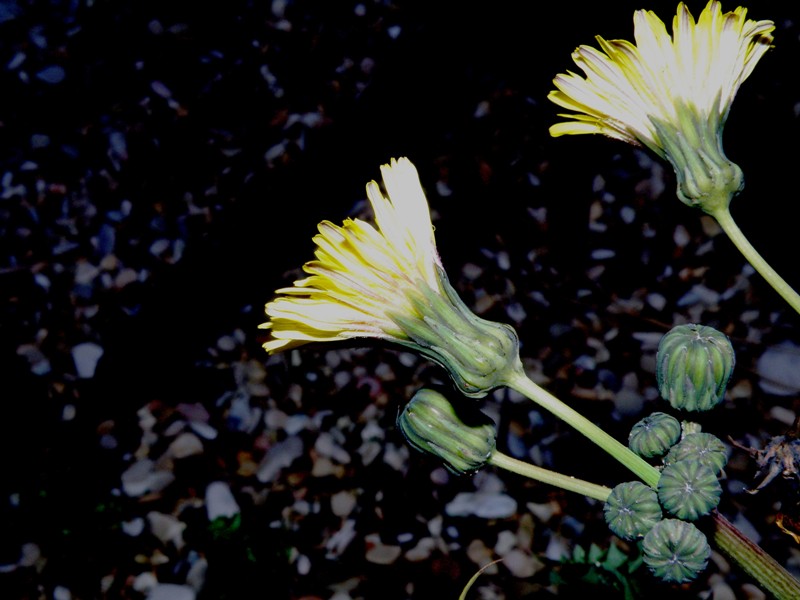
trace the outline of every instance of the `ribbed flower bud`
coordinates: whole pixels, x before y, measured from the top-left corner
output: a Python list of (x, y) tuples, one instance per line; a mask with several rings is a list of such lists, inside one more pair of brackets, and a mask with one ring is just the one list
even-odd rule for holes
[(664, 460), (665, 464), (671, 464), (686, 460), (697, 460), (711, 468), (715, 475), (719, 475), (727, 461), (727, 450), (723, 442), (714, 435), (702, 432), (687, 434), (679, 443), (672, 447)]
[(679, 421), (670, 415), (662, 412), (655, 412), (634, 424), (629, 435), (628, 445), (631, 450), (640, 456), (647, 458), (664, 455), (680, 439), (681, 431), (681, 425)]
[(655, 576), (667, 582), (684, 583), (692, 580), (706, 568), (711, 551), (705, 535), (691, 523), (675, 519), (664, 519), (655, 525), (651, 531), (645, 535), (642, 545), (644, 561)]
[(664, 509), (680, 519), (689, 520), (694, 520), (707, 514), (718, 505), (722, 489), (713, 470), (698, 460), (687, 459), (664, 466), (657, 488), (658, 497)]
[[(677, 196), (686, 205), (699, 208), (710, 214), (719, 209), (727, 209), (731, 199), (744, 188), (744, 178), (741, 168), (726, 157), (722, 147), (721, 133), (723, 121), (717, 113), (702, 114), (691, 103), (677, 102), (676, 113), (681, 126), (677, 129), (672, 122), (652, 118), (651, 122), (660, 139), (664, 154), (674, 168), (677, 178)], [(707, 135), (715, 131), (718, 135)]]
[(648, 486), (637, 480), (620, 484), (613, 488), (604, 506), (604, 514), (606, 522), (613, 533), (622, 539), (633, 540), (644, 536), (662, 517), (662, 512), (656, 492)]
[(486, 464), (496, 447), (496, 428), (494, 422), (474, 405), (466, 403), (463, 407), (464, 414), (457, 414), (452, 404), (439, 392), (429, 389), (421, 389), (412, 398), (398, 417), (398, 425), (408, 442), (417, 450), (431, 454), (441, 459), (449, 470), (456, 474), (465, 474), (478, 470)]
[(492, 389), (506, 385), (511, 378), (523, 370), (519, 355), (519, 342), (517, 334), (511, 326), (483, 319), (474, 314), (463, 302), (448, 280), (444, 271), (438, 267), (439, 287), (438, 291), (421, 283), (414, 289), (406, 290), (406, 298), (412, 309), (409, 314), (389, 312), (390, 316), (411, 341), (400, 343), (423, 354), (446, 369), (461, 392), (470, 397), (483, 397)]
[(728, 337), (711, 327), (693, 324), (676, 326), (661, 339), (657, 353), (656, 374), (660, 393), (674, 408), (690, 411), (703, 411), (711, 409), (721, 402), (735, 363), (734, 351)]

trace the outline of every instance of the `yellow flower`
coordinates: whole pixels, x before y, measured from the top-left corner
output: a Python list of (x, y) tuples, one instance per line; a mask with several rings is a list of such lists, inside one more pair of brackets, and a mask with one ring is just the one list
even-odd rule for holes
[(449, 283), (437, 251), (427, 202), (414, 165), (407, 159), (401, 158), (381, 167), (386, 197), (374, 180), (367, 185), (367, 194), (373, 210), (377, 227), (358, 219), (347, 219), (341, 228), (326, 220), (319, 224), (319, 234), (314, 237), (316, 259), (305, 264), (303, 269), (309, 276), (277, 291), (278, 298), (266, 304), (265, 311), (270, 320), (259, 327), (270, 330), (270, 338), (263, 346), (270, 354), (313, 342), (370, 338), (390, 341), (415, 350), (446, 367), (463, 393), (477, 397), (505, 383), (507, 374), (520, 368), (517, 334), (509, 326), (480, 319), (467, 308)]
[(634, 44), (624, 40), (607, 40), (597, 35), (600, 50), (581, 45), (573, 54), (573, 59), (585, 74), (585, 78), (573, 72), (557, 75), (553, 82), (557, 88), (547, 96), (554, 103), (576, 113), (558, 115), (571, 120), (551, 126), (550, 132), (553, 137), (570, 134), (599, 133), (637, 145), (643, 145), (671, 162), (678, 177), (678, 195), (683, 202), (713, 212), (722, 201), (726, 204), (744, 185), (740, 169), (726, 158), (722, 149), (722, 130), (737, 90), (772, 43), (773, 22), (746, 20), (747, 9), (740, 7), (732, 12), (722, 13), (720, 2), (711, 0), (695, 21), (684, 3), (679, 4), (670, 37), (663, 22), (651, 11), (639, 10), (634, 13)]

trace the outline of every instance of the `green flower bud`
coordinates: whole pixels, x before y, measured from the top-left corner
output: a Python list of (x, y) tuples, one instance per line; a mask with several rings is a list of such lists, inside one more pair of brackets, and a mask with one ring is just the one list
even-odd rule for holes
[(421, 283), (415, 288), (405, 290), (407, 301), (412, 309), (408, 314), (391, 311), (387, 313), (409, 340), (397, 339), (398, 343), (422, 354), (441, 365), (448, 371), (455, 384), (464, 395), (476, 398), (484, 397), (491, 390), (505, 385), (515, 377), (524, 372), (519, 355), (519, 339), (514, 329), (509, 325), (486, 320), (475, 315), (460, 298), (441, 268), (437, 268), (440, 289), (436, 290)]
[(457, 414), (452, 404), (440, 393), (430, 389), (421, 389), (412, 398), (398, 417), (398, 425), (410, 445), (420, 451), (435, 455), (443, 461), (448, 470), (456, 474), (465, 474), (478, 470), (486, 464), (496, 447), (496, 426), (491, 419), (471, 404), (464, 405), (462, 414)]
[(664, 519), (655, 525), (651, 531), (646, 534), (642, 543), (644, 561), (655, 576), (667, 582), (684, 583), (692, 580), (706, 568), (711, 551), (705, 535), (691, 523), (675, 519)]
[(630, 449), (641, 457), (647, 458), (664, 455), (680, 438), (681, 432), (681, 426), (679, 421), (673, 417), (663, 412), (655, 412), (635, 424), (630, 432), (628, 444)]
[(660, 393), (674, 408), (690, 411), (707, 411), (721, 402), (735, 363), (735, 355), (728, 337), (711, 327), (691, 324), (676, 326), (661, 338), (657, 353), (656, 374)]
[(677, 445), (673, 446), (665, 458), (665, 464), (671, 464), (686, 460), (697, 460), (711, 468), (715, 475), (719, 475), (727, 461), (727, 452), (724, 443), (714, 435), (701, 432), (687, 434)]
[(644, 536), (662, 517), (662, 512), (656, 492), (648, 486), (638, 481), (621, 483), (613, 488), (604, 506), (604, 514), (606, 522), (613, 533), (622, 539), (631, 540)]
[(707, 514), (718, 505), (722, 491), (721, 486), (713, 470), (698, 460), (687, 459), (667, 465), (663, 470), (657, 486), (658, 497), (664, 509), (680, 519), (693, 520)]

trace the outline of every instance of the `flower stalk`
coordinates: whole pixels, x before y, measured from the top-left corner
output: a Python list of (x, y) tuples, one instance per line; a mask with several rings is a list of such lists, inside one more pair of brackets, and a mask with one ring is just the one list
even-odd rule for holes
[(714, 528), (712, 534), (716, 547), (735, 562), (766, 591), (772, 595), (776, 600), (797, 600), (800, 596), (800, 583), (770, 555), (748, 538), (722, 515), (715, 510), (712, 514)]
[(520, 371), (508, 384), (510, 388), (522, 394), (568, 424), (587, 437), (628, 469), (650, 487), (656, 488), (660, 477), (659, 471), (588, 419), (536, 384)]
[(492, 465), (528, 478), (537, 481), (586, 496), (600, 501), (605, 502), (611, 492), (610, 488), (565, 475), (521, 461), (497, 451), (495, 451), (488, 460), (488, 464)]
[(800, 296), (771, 266), (752, 245), (733, 219), (727, 206), (709, 213), (718, 222), (725, 233), (744, 257), (753, 267), (768, 283), (796, 312), (800, 313)]

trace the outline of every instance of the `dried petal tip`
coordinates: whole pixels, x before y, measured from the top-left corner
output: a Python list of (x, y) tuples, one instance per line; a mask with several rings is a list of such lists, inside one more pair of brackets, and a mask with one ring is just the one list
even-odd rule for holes
[(735, 365), (735, 355), (729, 339), (722, 333), (711, 327), (694, 324), (675, 326), (662, 338), (658, 348), (656, 360), (656, 375), (660, 393), (674, 408), (689, 411), (705, 411), (715, 407), (723, 400), (725, 390)]
[(619, 537), (626, 540), (632, 540), (642, 537), (656, 525), (662, 518), (662, 512), (655, 490), (640, 482), (633, 481), (620, 484), (613, 488), (604, 506), (604, 515), (607, 523), (612, 532)]
[(418, 450), (439, 457), (451, 472), (458, 474), (466, 474), (476, 471), (486, 464), (496, 447), (496, 427), (493, 421), (472, 404), (465, 404), (461, 409), (462, 413), (458, 415), (452, 404), (439, 392), (429, 389), (421, 389), (412, 398), (398, 417), (398, 425), (409, 444)]
[(692, 580), (706, 568), (711, 551), (705, 535), (691, 523), (675, 519), (664, 519), (655, 525), (651, 531), (645, 536), (642, 544), (644, 561), (655, 576), (667, 582), (684, 583)]
[(687, 459), (667, 465), (663, 470), (657, 486), (658, 497), (664, 509), (676, 517), (686, 520), (695, 520), (711, 512), (719, 503), (722, 490), (719, 482), (713, 470), (698, 460)]
[(640, 456), (647, 458), (662, 456), (680, 439), (681, 431), (680, 422), (672, 416), (662, 412), (655, 412), (635, 424), (630, 432), (628, 444), (631, 450)]

